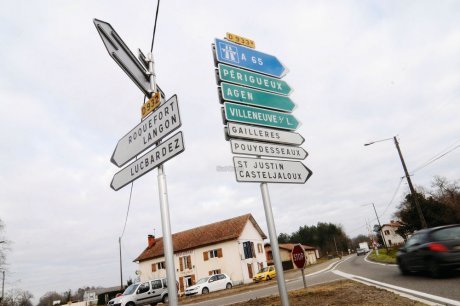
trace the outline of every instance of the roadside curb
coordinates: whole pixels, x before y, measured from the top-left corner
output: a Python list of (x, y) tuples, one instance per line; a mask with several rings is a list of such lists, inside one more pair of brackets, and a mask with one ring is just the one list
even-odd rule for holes
[(385, 263), (376, 262), (371, 260), (369, 260), (367, 259), (369, 255), (371, 255), (372, 252), (369, 252), (364, 258), (365, 261), (372, 264), (387, 266), (397, 266), (397, 264)]

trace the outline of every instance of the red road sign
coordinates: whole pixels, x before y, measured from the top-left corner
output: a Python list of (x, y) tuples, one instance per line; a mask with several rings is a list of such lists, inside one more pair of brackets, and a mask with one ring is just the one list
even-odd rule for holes
[(297, 245), (296, 244), (291, 252), (291, 254), (292, 260), (295, 266), (300, 269), (303, 269), (305, 265), (306, 261), (304, 250), (300, 244)]

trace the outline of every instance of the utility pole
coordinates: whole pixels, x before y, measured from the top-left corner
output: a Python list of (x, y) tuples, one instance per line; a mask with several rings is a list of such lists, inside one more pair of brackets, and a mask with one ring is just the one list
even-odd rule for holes
[(0, 302), (3, 301), (4, 295), (4, 290), (5, 276), (5, 272), (3, 269), (2, 274), (2, 292)]
[(122, 265), (122, 260), (121, 243), (121, 237), (119, 237), (119, 249), (120, 265), (120, 290), (123, 290), (123, 282)]
[(379, 230), (382, 237), (383, 242), (388, 254), (388, 249), (383, 233), (381, 223), (380, 223), (378, 215), (376, 211), (374, 203), (372, 203), (373, 208), (379, 225)]
[(417, 199), (415, 190), (413, 186), (406, 166), (399, 145), (398, 141), (396, 136), (394, 136), (394, 142), (396, 147), (403, 167), (405, 174), (411, 193), (414, 203), (418, 213), (422, 228), (427, 228), (427, 224), (422, 211), (419, 203)]

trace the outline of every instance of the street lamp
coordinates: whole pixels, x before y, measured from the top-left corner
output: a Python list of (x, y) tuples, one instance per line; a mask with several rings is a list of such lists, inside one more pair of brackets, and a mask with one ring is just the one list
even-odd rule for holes
[(385, 141), (393, 139), (399, 155), (405, 174), (411, 193), (415, 206), (417, 210), (418, 214), (422, 227), (423, 228), (427, 228), (427, 224), (422, 212), (421, 208), (417, 199), (415, 190), (413, 186), (403, 157), (400, 149), (398, 141), (396, 136), (392, 137), (394, 138), (389, 138), (371, 142), (364, 144), (364, 146), (368, 146), (373, 144), (379, 142)]

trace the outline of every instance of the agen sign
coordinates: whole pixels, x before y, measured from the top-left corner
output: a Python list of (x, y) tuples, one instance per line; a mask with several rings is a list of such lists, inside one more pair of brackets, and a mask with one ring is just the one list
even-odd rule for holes
[(303, 269), (306, 263), (306, 260), (304, 251), (301, 245), (299, 244), (297, 245), (295, 245), (291, 253), (292, 260), (295, 266), (300, 269)]

